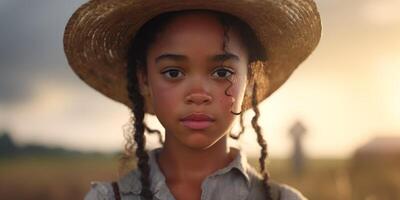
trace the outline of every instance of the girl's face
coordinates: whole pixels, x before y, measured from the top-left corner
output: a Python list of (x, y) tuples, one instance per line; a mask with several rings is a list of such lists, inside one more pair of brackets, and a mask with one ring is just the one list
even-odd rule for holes
[[(205, 149), (222, 140), (231, 130), (235, 117), (231, 112), (240, 112), (247, 81), (247, 74), (248, 54), (236, 31), (232, 28), (224, 37), (224, 29), (218, 20), (211, 15), (206, 13), (197, 12), (179, 16), (175, 18), (158, 34), (154, 43), (150, 45), (147, 55), (147, 76), (142, 74), (139, 78), (142, 90), (149, 94), (153, 111), (166, 130), (166, 144), (171, 143), (178, 144), (197, 149)], [(225, 40), (225, 52), (223, 46)]]

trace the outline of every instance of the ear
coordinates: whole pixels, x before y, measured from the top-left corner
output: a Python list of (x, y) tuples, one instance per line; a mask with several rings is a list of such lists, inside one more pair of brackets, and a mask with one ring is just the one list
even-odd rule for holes
[(251, 79), (247, 79), (247, 83), (246, 88), (244, 93), (243, 104), (243, 110), (245, 110), (251, 107), (251, 98), (253, 91), (253, 86), (254, 82), (253, 79), (249, 78)]
[(251, 77), (249, 78), (247, 78), (246, 83), (246, 88), (245, 88), (243, 100), (242, 105), (242, 111), (244, 111), (251, 107), (251, 100), (252, 90), (253, 82)]
[(145, 111), (146, 112), (150, 114), (154, 114), (154, 111), (152, 105), (152, 95), (148, 79), (146, 72), (139, 70), (137, 74), (137, 79), (139, 84), (140, 94), (144, 97)]
[(254, 83), (252, 83), (254, 82), (248, 79), (245, 90), (245, 96), (251, 96), (252, 92), (252, 88)]
[(251, 69), (248, 75), (247, 83), (247, 87), (246, 87), (244, 100), (243, 107), (245, 108), (244, 110), (248, 109), (252, 107), (252, 103), (253, 89), (254, 85), (257, 84), (257, 100), (261, 100), (262, 97), (269, 93), (270, 87), (270, 82), (269, 73), (267, 67), (267, 63), (260, 61), (257, 61), (250, 63), (249, 66)]
[(140, 92), (143, 95), (141, 96), (145, 96), (149, 94), (149, 88), (147, 74), (141, 70), (140, 69), (137, 73), (137, 79), (139, 84)]

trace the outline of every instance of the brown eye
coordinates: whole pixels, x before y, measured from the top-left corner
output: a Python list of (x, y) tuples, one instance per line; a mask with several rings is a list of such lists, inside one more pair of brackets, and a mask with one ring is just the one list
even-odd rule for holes
[(229, 77), (233, 75), (235, 73), (231, 70), (226, 68), (220, 68), (218, 69), (213, 72), (213, 76), (220, 79), (224, 79)]
[(183, 73), (177, 69), (170, 69), (163, 71), (162, 74), (169, 79), (176, 79), (181, 77), (182, 75), (183, 77)]

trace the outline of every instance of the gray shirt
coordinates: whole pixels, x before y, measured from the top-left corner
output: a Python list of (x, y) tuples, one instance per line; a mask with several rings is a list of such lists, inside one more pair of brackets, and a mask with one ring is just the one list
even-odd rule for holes
[[(263, 185), (262, 178), (258, 172), (252, 167), (248, 163), (245, 155), (240, 150), (235, 159), (226, 167), (218, 170), (206, 178), (202, 183), (201, 187), (202, 189), (201, 200), (261, 200), (266, 199), (265, 194), (265, 189)], [(165, 178), (160, 169), (156, 160), (157, 155), (162, 148), (158, 148), (149, 152), (149, 163), (151, 170), (150, 174), (151, 184), (151, 189), (154, 193), (154, 200), (175, 200), (166, 183)], [(140, 170), (133, 170), (118, 181), (120, 191), (122, 200), (140, 200), (141, 183), (140, 182)], [(86, 195), (85, 200), (115, 200), (114, 193), (110, 182), (92, 182), (91, 190)], [(270, 182), (272, 195), (274, 199), (287, 200), (307, 200), (302, 194), (293, 188), (287, 185)]]

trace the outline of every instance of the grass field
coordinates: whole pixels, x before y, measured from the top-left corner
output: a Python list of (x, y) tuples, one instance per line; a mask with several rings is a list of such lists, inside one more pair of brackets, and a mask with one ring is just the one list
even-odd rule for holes
[[(39, 200), (55, 199), (60, 200), (83, 199), (84, 195), (88, 191), (92, 180), (115, 180), (118, 176), (118, 161), (116, 157), (112, 156), (69, 156), (60, 158), (54, 157), (24, 157), (9, 159), (0, 159), (0, 199), (27, 200)], [(400, 162), (393, 162), (392, 159), (388, 165), (382, 161), (372, 163), (370, 161), (363, 163), (363, 161), (352, 162), (344, 160), (328, 159), (308, 160), (303, 174), (298, 176), (294, 175), (287, 160), (272, 159), (268, 163), (268, 167), (274, 180), (291, 185), (303, 192), (305, 196), (312, 200), (396, 200), (400, 199)], [(255, 159), (250, 162), (255, 163)]]

